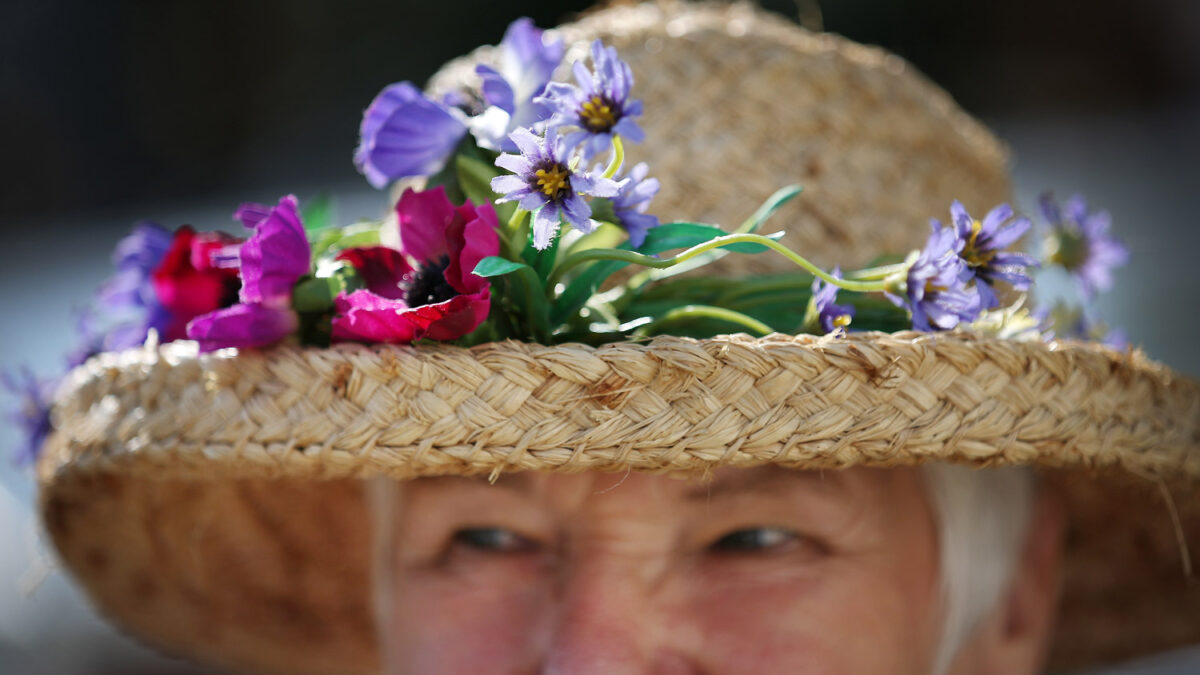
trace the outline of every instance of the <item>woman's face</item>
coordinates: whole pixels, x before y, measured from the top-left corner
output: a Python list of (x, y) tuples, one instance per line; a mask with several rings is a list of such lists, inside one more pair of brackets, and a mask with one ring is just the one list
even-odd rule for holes
[(936, 535), (933, 520), (916, 472), (906, 469), (805, 472), (765, 467), (716, 471), (710, 483), (641, 474), (506, 475), (493, 485), (479, 479), (445, 478), (416, 480), (401, 487), (395, 563), (394, 623), (389, 629), (392, 670), (407, 673), (879, 673), (928, 675), (939, 632)]

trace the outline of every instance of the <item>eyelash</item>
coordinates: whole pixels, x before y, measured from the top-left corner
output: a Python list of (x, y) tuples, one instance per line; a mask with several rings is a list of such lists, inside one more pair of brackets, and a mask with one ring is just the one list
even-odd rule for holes
[(752, 553), (777, 551), (802, 541), (803, 537), (792, 531), (779, 527), (754, 527), (735, 530), (722, 536), (709, 545), (709, 550), (715, 553), (730, 554)]
[(484, 553), (524, 553), (536, 549), (537, 543), (506, 528), (485, 526), (459, 529), (453, 536), (452, 540), (453, 544)]

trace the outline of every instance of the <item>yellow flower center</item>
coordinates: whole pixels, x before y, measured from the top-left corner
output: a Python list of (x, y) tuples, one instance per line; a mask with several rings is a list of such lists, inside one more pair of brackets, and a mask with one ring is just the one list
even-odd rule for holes
[(538, 169), (535, 174), (537, 178), (537, 188), (548, 197), (553, 198), (557, 197), (560, 193), (568, 189), (568, 180), (570, 173), (565, 167), (556, 164), (547, 169)]
[(996, 255), (996, 251), (980, 251), (977, 247), (977, 239), (982, 229), (982, 223), (978, 220), (974, 220), (971, 227), (971, 232), (963, 250), (962, 256), (971, 267), (978, 267), (987, 265)]
[(852, 318), (849, 314), (842, 314), (837, 316), (833, 319), (832, 323), (835, 328), (844, 328), (850, 325)]
[(580, 119), (585, 127), (591, 132), (606, 131), (612, 128), (616, 122), (616, 114), (611, 105), (599, 96), (594, 96), (589, 100), (583, 103), (579, 112)]

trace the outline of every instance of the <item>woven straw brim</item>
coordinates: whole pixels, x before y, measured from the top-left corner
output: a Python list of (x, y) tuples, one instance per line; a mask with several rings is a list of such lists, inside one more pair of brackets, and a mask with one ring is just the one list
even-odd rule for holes
[(359, 346), (196, 356), (188, 344), (98, 356), (72, 373), (55, 409), (55, 428), (40, 464), (44, 518), (63, 559), (103, 610), (140, 637), (200, 660), (275, 672), (369, 672), (376, 662), (369, 607), (367, 518), (357, 477), (490, 474), (514, 471), (650, 471), (702, 477), (716, 467), (773, 464), (809, 469), (947, 461), (982, 466), (1037, 464), (1062, 491), (1072, 517), (1064, 615), (1055, 654), (1058, 665), (1082, 665), (1200, 640), (1200, 589), (1185, 582), (1179, 541), (1200, 542), (1200, 386), (1133, 352), (1118, 353), (1093, 345), (1024, 343), (950, 334), (856, 334), (846, 338), (732, 336), (706, 340), (660, 337), (643, 344), (541, 346), (510, 342), (472, 348)]
[[(558, 29), (570, 46), (566, 62), (586, 58), (588, 42), (597, 38), (616, 48), (635, 74), (634, 97), (644, 101), (644, 143), (626, 145), (629, 162), (646, 161), (662, 186), (649, 211), (669, 220), (695, 220), (735, 228), (774, 191), (789, 184), (802, 184), (805, 192), (773, 217), (766, 231), (786, 230), (782, 242), (823, 266), (857, 267), (868, 264), (880, 253), (904, 253), (925, 243), (930, 218), (946, 219), (953, 199), (977, 214), (1011, 198), (1006, 149), (985, 127), (963, 112), (951, 98), (898, 56), (829, 34), (814, 34), (781, 17), (746, 4), (658, 3), (608, 8)], [(495, 51), (487, 46), (446, 65), (428, 84), (434, 94), (478, 85), (475, 65), (493, 60)], [(769, 255), (733, 256), (705, 269), (712, 274), (758, 274), (796, 269), (784, 257)], [(569, 69), (563, 66), (558, 79), (571, 81)]]

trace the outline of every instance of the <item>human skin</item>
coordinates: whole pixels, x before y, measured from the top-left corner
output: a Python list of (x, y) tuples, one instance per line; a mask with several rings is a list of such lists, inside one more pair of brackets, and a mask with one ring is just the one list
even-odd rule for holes
[[(906, 468), (810, 472), (762, 467), (718, 470), (705, 482), (642, 474), (508, 474), (493, 485), (471, 478), (420, 479), (401, 485), (398, 499), (391, 627), (386, 627), (386, 668), (392, 673), (652, 673), (929, 674), (937, 647), (941, 620), (936, 526), (917, 471)], [(954, 673), (984, 673), (1016, 663), (994, 659), (995, 647), (967, 645)], [(1001, 648), (1008, 619), (995, 618)], [(1034, 672), (1040, 653), (1027, 659), (1031, 669), (994, 672)]]

